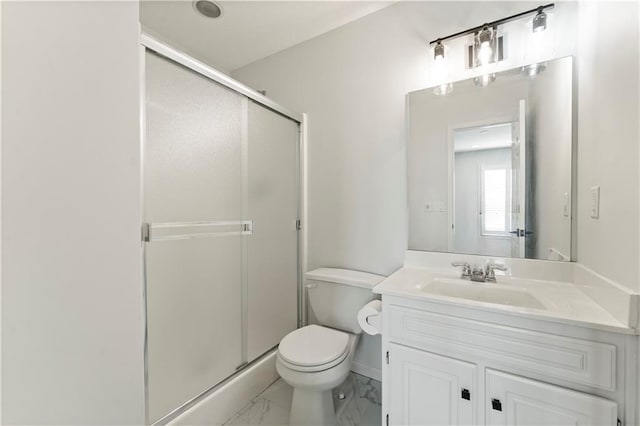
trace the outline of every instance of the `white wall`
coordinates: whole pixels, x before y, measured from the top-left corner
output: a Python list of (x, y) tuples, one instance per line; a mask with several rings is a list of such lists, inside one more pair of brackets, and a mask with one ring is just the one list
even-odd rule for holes
[[(580, 45), (578, 61), (579, 70), (578, 183), (578, 233), (577, 238), (579, 262), (601, 274), (622, 284), (636, 292), (640, 292), (639, 273), (640, 244), (639, 217), (639, 130), (638, 126), (639, 108), (639, 17), (638, 2), (619, 2), (593, 3), (588, 2), (580, 5)], [(600, 219), (590, 218), (590, 187), (601, 186), (600, 199)]]
[(2, 2), (2, 351), (2, 423), (8, 424), (143, 424), (143, 308), (139, 228), (140, 206), (138, 3), (128, 2)]

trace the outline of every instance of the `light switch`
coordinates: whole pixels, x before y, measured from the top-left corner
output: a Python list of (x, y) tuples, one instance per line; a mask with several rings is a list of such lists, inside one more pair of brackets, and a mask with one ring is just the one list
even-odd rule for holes
[(591, 210), (590, 214), (591, 218), (598, 219), (599, 217), (600, 192), (600, 188), (599, 186), (595, 186), (591, 188)]

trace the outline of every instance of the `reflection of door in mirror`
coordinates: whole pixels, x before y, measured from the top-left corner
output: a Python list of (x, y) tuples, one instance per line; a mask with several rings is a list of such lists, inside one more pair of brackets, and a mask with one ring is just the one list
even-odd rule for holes
[(521, 216), (520, 209), (521, 198), (518, 177), (524, 175), (519, 171), (524, 169), (520, 163), (519, 146), (514, 135), (518, 133), (519, 123), (506, 122), (487, 124), (453, 130), (454, 176), (454, 226), (450, 229), (453, 233), (454, 251), (462, 253), (483, 253), (488, 255), (506, 257), (524, 257), (524, 244), (520, 244), (520, 238), (510, 232), (516, 227)]
[(520, 100), (518, 105), (519, 109), (519, 118), (517, 123), (513, 126), (512, 165), (513, 176), (512, 197), (513, 201), (511, 213), (512, 217), (511, 238), (511, 257), (525, 258), (525, 238), (533, 232), (526, 229), (527, 210), (526, 197), (526, 176), (527, 171), (526, 162), (526, 119), (525, 100)]

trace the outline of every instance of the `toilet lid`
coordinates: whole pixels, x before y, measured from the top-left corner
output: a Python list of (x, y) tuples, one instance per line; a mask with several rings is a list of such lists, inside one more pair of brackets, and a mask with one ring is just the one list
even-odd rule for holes
[(292, 364), (300, 366), (317, 366), (329, 363), (341, 357), (348, 351), (349, 334), (340, 331), (316, 325), (309, 325), (294, 331), (285, 336), (280, 343), (278, 351), (281, 357), (286, 361)]

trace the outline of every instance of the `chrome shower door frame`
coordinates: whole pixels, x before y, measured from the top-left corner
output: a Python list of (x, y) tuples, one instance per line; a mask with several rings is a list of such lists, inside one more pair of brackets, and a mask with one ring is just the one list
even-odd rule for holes
[[(306, 192), (307, 172), (306, 163), (307, 141), (307, 115), (294, 112), (277, 103), (258, 92), (184, 53), (142, 32), (140, 38), (139, 56), (140, 60), (140, 155), (140, 230), (143, 296), (144, 334), (144, 378), (145, 424), (150, 424), (149, 402), (148, 339), (146, 242), (178, 239), (201, 238), (230, 235), (251, 235), (253, 231), (253, 223), (249, 220), (224, 223), (220, 222), (202, 223), (189, 222), (185, 223), (145, 223), (144, 195), (145, 181), (144, 183), (146, 130), (145, 52), (149, 50), (183, 66), (198, 74), (211, 80), (298, 124), (298, 141), (296, 145), (297, 165), (297, 197), (298, 201), (297, 242), (297, 327), (306, 325), (306, 296), (303, 284), (303, 274), (306, 269), (306, 255), (307, 239), (306, 235), (307, 203)], [(253, 361), (241, 365), (235, 373), (176, 408), (153, 424), (166, 424), (199, 402), (252, 365), (260, 361), (266, 354)], [(228, 232), (183, 234), (154, 239), (152, 229), (192, 227), (228, 226), (239, 225), (240, 229)], [(247, 299), (243, 290), (243, 300)]]

